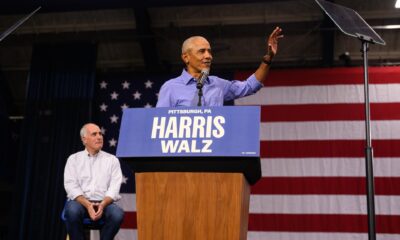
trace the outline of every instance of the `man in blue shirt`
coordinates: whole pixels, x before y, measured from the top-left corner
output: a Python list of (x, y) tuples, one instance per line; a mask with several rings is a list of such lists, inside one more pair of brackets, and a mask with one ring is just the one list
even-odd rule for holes
[[(171, 79), (164, 83), (159, 92), (159, 98), (157, 103), (157, 107), (169, 107), (196, 106), (198, 102), (199, 96), (197, 86), (197, 82), (204, 72), (209, 70), (213, 59), (209, 42), (204, 37), (198, 36), (194, 36), (185, 40), (182, 46), (182, 52), (181, 57), (186, 66), (179, 77)], [(202, 85), (201, 106), (222, 106), (223, 102), (250, 95), (256, 93), (261, 87), (268, 74), (273, 57), (276, 55), (278, 48), (278, 40), (283, 37), (281, 28), (276, 27), (268, 38), (266, 52), (258, 69), (246, 81), (238, 81), (236, 80), (230, 81), (214, 76), (207, 77)]]

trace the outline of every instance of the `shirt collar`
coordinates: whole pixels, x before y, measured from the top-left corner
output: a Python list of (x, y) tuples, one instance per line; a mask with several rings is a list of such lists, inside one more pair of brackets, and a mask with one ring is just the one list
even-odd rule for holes
[[(195, 80), (193, 76), (186, 71), (186, 69), (183, 69), (181, 76), (180, 76), (184, 83), (187, 85), (192, 81), (195, 82)], [(209, 83), (210, 81), (209, 77), (207, 77), (205, 81), (205, 82)]]
[[(91, 157), (91, 155), (90, 154), (86, 148), (85, 149), (84, 151), (86, 156)], [(92, 157), (96, 157), (100, 154), (101, 150), (96, 154), (92, 156)]]

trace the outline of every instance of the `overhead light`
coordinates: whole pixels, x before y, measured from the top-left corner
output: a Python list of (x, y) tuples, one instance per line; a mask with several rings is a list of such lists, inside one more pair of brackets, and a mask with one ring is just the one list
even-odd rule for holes
[(396, 0), (395, 7), (396, 8), (400, 8), (400, 0)]
[[(374, 26), (371, 28), (376, 29), (400, 29), (400, 25), (384, 25), (380, 26)], [(398, 0), (399, 1), (400, 3), (400, 0)]]

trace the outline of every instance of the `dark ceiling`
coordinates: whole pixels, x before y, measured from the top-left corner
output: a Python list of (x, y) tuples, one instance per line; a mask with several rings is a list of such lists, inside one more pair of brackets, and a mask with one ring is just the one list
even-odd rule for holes
[(249, 1), (241, 0), (192, 0), (188, 1), (180, 0), (148, 0), (144, 1), (122, 0), (84, 0), (86, 1), (78, 0), (40, 0), (36, 1), (28, 0), (16, 0), (12, 1), (5, 1), (0, 4), (0, 14), (12, 14), (25, 13), (32, 11), (38, 7), (42, 7), (42, 12), (55, 12), (76, 11), (89, 10), (112, 9), (124, 8), (147, 7), (163, 7), (196, 5), (199, 6), (207, 7), (207, 5), (230, 4), (255, 3), (256, 2), (267, 2), (280, 1), (278, 0), (247, 0)]
[[(63, 0), (31, 1), (16, 0), (6, 3), (0, 2), (0, 31), (4, 31), (19, 19), (41, 5), (41, 10), (8, 37), (0, 43), (0, 71), (6, 83), (12, 104), (10, 115), (19, 115), (23, 114), (26, 81), (29, 70), (33, 44), (44, 43), (83, 41), (95, 42), (98, 46), (97, 69), (99, 73), (110, 71), (159, 72), (178, 73), (182, 66), (180, 58), (180, 48), (183, 40), (192, 35), (203, 35), (210, 41), (214, 54), (213, 71), (251, 70), (257, 66), (265, 50), (265, 39), (275, 26), (283, 27), (285, 36), (280, 43), (279, 53), (274, 61), (274, 68), (341, 66), (346, 65), (361, 66), (360, 42), (341, 33), (323, 13), (314, 0), (254, 1), (235, 0), (193, 1), (176, 0), (172, 1), (150, 0), (140, 2), (121, 0)], [(369, 52), (370, 65), (400, 65), (400, 28), (384, 29), (385, 25), (400, 24), (400, 9), (394, 9), (395, 0), (338, 0), (334, 2), (356, 10), (375, 30), (387, 42), (386, 46), (372, 45)]]

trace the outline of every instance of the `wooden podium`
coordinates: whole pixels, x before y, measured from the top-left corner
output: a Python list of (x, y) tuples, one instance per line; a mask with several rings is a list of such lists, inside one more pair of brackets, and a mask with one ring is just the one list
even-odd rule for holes
[[(181, 151), (169, 152), (158, 150), (163, 145), (162, 141), (186, 141), (182, 138), (169, 140), (163, 131), (159, 140), (157, 134), (164, 130), (159, 126), (145, 126), (149, 122), (154, 124), (165, 115), (164, 112), (169, 111), (165, 121), (168, 127), (168, 119), (172, 113), (167, 109), (136, 109), (129, 115), (124, 111), (120, 134), (117, 156), (127, 162), (135, 172), (136, 190), (136, 201), (138, 240), (246, 240), (247, 236), (250, 192), (250, 185), (258, 181), (261, 177), (261, 169), (259, 155), (259, 109), (254, 113), (246, 112), (249, 108), (254, 110), (254, 107), (232, 107), (228, 108), (210, 108), (208, 118), (215, 116), (224, 117), (224, 124), (214, 129), (223, 129), (227, 139), (220, 135), (214, 139), (209, 137), (213, 143), (211, 151), (204, 153), (196, 147), (192, 147), (190, 153), (187, 147), (175, 148)], [(238, 131), (244, 124), (253, 128), (243, 133)], [(191, 120), (185, 114), (185, 130), (190, 128), (187, 123)], [(194, 140), (196, 144), (201, 143), (198, 135)], [(137, 123), (133, 118), (141, 120)], [(193, 145), (193, 139), (189, 140)]]
[(175, 172), (153, 172), (149, 173), (136, 173), (136, 195), (138, 236), (139, 240), (177, 240), (198, 239), (217, 240), (230, 239), (245, 240), (247, 236), (248, 216), (250, 188), (242, 173), (197, 173)]

